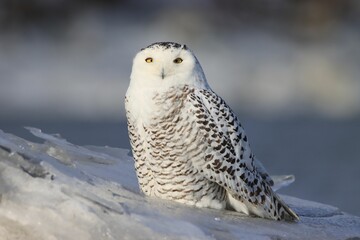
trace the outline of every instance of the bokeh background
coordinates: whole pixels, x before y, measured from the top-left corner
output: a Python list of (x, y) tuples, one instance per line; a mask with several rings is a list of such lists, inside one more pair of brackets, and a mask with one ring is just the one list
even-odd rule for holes
[(350, 213), (360, 215), (360, 4), (358, 0), (277, 0), (273, 1), (257, 0), (186, 0), (182, 1), (166, 0), (105, 1), (59, 0), (1, 0), (0, 5), (0, 129), (29, 139), (34, 140), (22, 127), (33, 126), (50, 133), (59, 133), (73, 143), (83, 145), (93, 145), (129, 148), (123, 101), (129, 81), (132, 59), (138, 50), (156, 41), (174, 41), (187, 44), (196, 54), (202, 65), (212, 88), (225, 99), (238, 115), (248, 134), (255, 153), (271, 174), (296, 174), (296, 183), (280, 192), (287, 194), (334, 205)]

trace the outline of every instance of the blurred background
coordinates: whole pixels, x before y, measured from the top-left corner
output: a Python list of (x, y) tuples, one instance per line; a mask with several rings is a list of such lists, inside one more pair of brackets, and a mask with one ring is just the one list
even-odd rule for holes
[(22, 126), (37, 127), (48, 133), (59, 133), (65, 138), (78, 145), (92, 145), (130, 148), (128, 140), (124, 109), (124, 97), (129, 81), (133, 56), (142, 48), (155, 41), (173, 41), (187, 44), (196, 54), (202, 65), (211, 86), (234, 109), (249, 135), (253, 150), (271, 174), (296, 174), (297, 181), (281, 193), (334, 205), (352, 214), (360, 215), (360, 7), (360, 2), (355, 0), (277, 0), (273, 1), (257, 0), (186, 0), (182, 1), (166, 0), (121, 0), (93, 1), (73, 0), (1, 0), (0, 5), (0, 129), (34, 141)]

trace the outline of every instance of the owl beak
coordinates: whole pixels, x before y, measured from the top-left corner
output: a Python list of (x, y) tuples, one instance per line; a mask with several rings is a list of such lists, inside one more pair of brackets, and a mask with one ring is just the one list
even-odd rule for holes
[(161, 76), (163, 80), (165, 77), (164, 67), (163, 69), (162, 67)]

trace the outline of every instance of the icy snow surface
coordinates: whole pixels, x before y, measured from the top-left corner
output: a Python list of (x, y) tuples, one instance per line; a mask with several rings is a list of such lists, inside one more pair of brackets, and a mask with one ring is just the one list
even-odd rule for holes
[(84, 147), (73, 145), (57, 135), (46, 134), (35, 128), (27, 128), (36, 136), (45, 140), (43, 144), (33, 143), (7, 133), (0, 131), (0, 239), (44, 239), (48, 240), (57, 239), (224, 239), (360, 239), (360, 218), (346, 214), (331, 206), (284, 196), (285, 201), (300, 215), (302, 221), (295, 223), (279, 222), (245, 216), (236, 212), (194, 208), (162, 200), (146, 198), (140, 193), (135, 174), (132, 159), (129, 155), (129, 150), (104, 147)]

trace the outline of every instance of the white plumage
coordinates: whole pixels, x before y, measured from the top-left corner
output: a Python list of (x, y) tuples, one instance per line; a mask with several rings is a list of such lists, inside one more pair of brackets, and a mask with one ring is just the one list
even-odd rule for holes
[(226, 103), (209, 87), (202, 69), (194, 54), (184, 45), (168, 42), (162, 42), (153, 44), (141, 50), (134, 58), (130, 84), (126, 95), (125, 102), (130, 140), (135, 161), (135, 166), (141, 190), (147, 195), (154, 196), (200, 207), (207, 207), (220, 209), (231, 208), (247, 214), (254, 214), (261, 217), (279, 220), (297, 220), (298, 216), (272, 191), (273, 182), (262, 165), (255, 157), (251, 151), (246, 134), (234, 113)]

